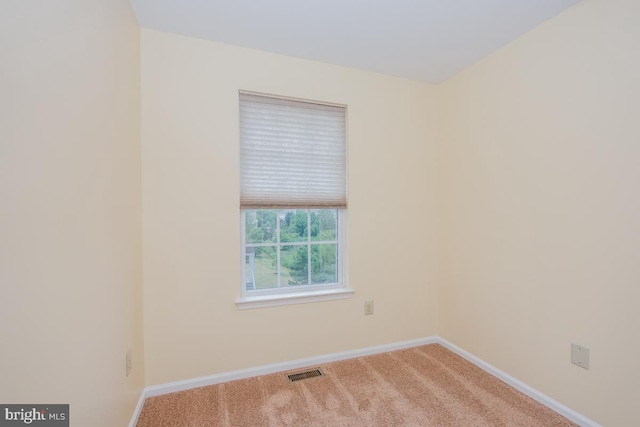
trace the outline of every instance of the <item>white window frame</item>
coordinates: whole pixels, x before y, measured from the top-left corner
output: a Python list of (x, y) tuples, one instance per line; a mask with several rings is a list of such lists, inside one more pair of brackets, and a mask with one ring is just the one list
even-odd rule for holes
[[(349, 298), (355, 292), (347, 287), (346, 236), (347, 221), (346, 214), (346, 193), (332, 192), (338, 188), (329, 185), (330, 193), (319, 192), (315, 185), (309, 193), (305, 187), (294, 187), (290, 189), (301, 190), (290, 193), (277, 193), (276, 199), (270, 199), (270, 194), (261, 193), (259, 188), (262, 182), (256, 188), (255, 181), (249, 180), (248, 194), (241, 192), (240, 208), (241, 232), (241, 271), (240, 296), (236, 301), (238, 308), (244, 309)], [(292, 209), (337, 209), (337, 276), (338, 282), (331, 284), (311, 284), (295, 286), (281, 286), (277, 288), (246, 290), (246, 245), (245, 240), (246, 210), (273, 209), (281, 210)], [(344, 109), (345, 139), (345, 154), (346, 156), (347, 118), (346, 106), (342, 105), (244, 91), (240, 91), (240, 102), (253, 98), (265, 97), (284, 101), (283, 106), (288, 100), (293, 104), (298, 103), (315, 104), (321, 111), (323, 106), (331, 108), (335, 107)], [(328, 168), (328, 176), (346, 180), (346, 175), (341, 175), (339, 170)], [(278, 229), (277, 246), (277, 254), (282, 246), (290, 246), (290, 241), (285, 245), (280, 243)], [(311, 251), (311, 245), (321, 243), (313, 241), (309, 237), (305, 243)], [(344, 158), (344, 173), (346, 174), (346, 158)], [(281, 261), (278, 255), (277, 262), (279, 270)], [(246, 165), (257, 165), (250, 162)], [(269, 181), (272, 186), (275, 181)], [(250, 194), (248, 199), (242, 199)], [(281, 277), (278, 273), (278, 283)], [(241, 156), (241, 170), (243, 165)], [(243, 176), (241, 171), (241, 185)], [(327, 194), (332, 196), (326, 199)], [(273, 246), (271, 243), (264, 246)], [(312, 258), (308, 257), (310, 264)]]
[[(241, 212), (241, 272), (241, 296), (235, 301), (239, 309), (247, 309), (267, 307), (343, 299), (351, 297), (355, 291), (347, 287), (346, 280), (346, 225), (346, 209), (337, 209), (337, 233), (335, 242), (337, 246), (337, 283), (329, 284), (316, 284), (300, 285), (295, 287), (283, 286), (275, 288), (246, 291), (246, 271), (245, 264), (246, 260), (245, 227), (245, 211), (244, 208)], [(281, 246), (300, 246), (309, 245), (309, 251), (312, 244), (321, 244), (326, 242), (309, 240), (302, 242), (292, 242), (280, 243), (278, 237), (276, 245)], [(279, 236), (279, 226), (275, 233)], [(263, 246), (274, 246), (274, 244), (266, 244)], [(250, 245), (258, 248), (261, 244), (254, 245)], [(280, 260), (276, 268), (280, 268)], [(277, 220), (279, 224), (279, 214)], [(335, 243), (333, 241), (325, 243)], [(310, 221), (310, 215), (307, 220)]]

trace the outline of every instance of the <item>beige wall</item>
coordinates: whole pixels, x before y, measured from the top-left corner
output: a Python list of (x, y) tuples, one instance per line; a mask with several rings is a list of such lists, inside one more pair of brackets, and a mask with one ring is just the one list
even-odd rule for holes
[[(637, 101), (640, 97), (639, 3), (633, 0), (586, 0), (439, 87), (142, 29), (142, 107), (139, 98), (139, 32), (127, 1), (9, 1), (0, 16), (1, 90), (0, 121), (0, 280), (4, 303), (0, 312), (0, 402), (70, 402), (74, 425), (125, 426), (143, 386), (438, 334), (607, 427), (639, 424), (635, 406), (640, 372), (634, 365), (640, 342), (634, 327), (639, 324), (640, 231), (637, 226), (640, 141)], [(240, 311), (235, 305), (240, 279), (240, 230), (238, 204), (237, 91), (242, 89), (349, 105), (348, 283), (357, 293), (347, 300)], [(592, 348), (589, 372), (568, 363), (571, 341)], [(133, 348), (133, 376), (124, 378), (124, 353)], [(363, 301), (374, 299), (376, 315), (363, 317)], [(144, 270), (144, 356), (142, 329), (142, 266)], [(140, 151), (140, 106), (142, 110), (142, 158)], [(141, 239), (141, 191), (144, 231)]]
[[(606, 426), (640, 425), (637, 403), (640, 399), (639, 338), (640, 264), (640, 197), (640, 123), (638, 119), (640, 92), (640, 3), (635, 0), (586, 0), (446, 83), (442, 88), (443, 136), (439, 160), (440, 170), (440, 322), (440, 335), (528, 384)], [(587, 371), (570, 364), (570, 342), (581, 344), (591, 349), (591, 369)]]
[[(143, 227), (145, 348), (148, 385), (433, 335), (437, 330), (437, 303), (435, 289), (435, 152), (437, 123), (434, 87), (425, 84), (142, 29)], [(349, 283), (357, 293), (347, 300), (239, 311), (234, 302), (240, 291), (240, 232), (238, 160), (238, 93), (240, 89), (349, 105), (349, 182), (348, 239)], [(363, 316), (363, 301), (374, 299), (376, 314)]]
[[(56, 1), (34, 1), (4, 0), (0, 20), (0, 255), (0, 403), (71, 403), (71, 426), (126, 426), (144, 384), (141, 303), (141, 270), (139, 88), (139, 31), (128, 0)], [(125, 378), (125, 351), (132, 347), (134, 356), (132, 376)]]

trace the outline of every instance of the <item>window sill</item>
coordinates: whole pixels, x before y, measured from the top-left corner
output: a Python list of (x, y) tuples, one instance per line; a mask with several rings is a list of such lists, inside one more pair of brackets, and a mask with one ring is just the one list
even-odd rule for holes
[(342, 288), (338, 289), (317, 290), (274, 295), (244, 296), (237, 299), (236, 304), (239, 309), (249, 309), (269, 307), (296, 304), (318, 302), (350, 298), (355, 291), (347, 288)]

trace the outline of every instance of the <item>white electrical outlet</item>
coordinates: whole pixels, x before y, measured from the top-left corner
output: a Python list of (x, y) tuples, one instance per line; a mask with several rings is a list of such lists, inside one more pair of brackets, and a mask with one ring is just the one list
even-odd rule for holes
[(130, 374), (132, 367), (132, 353), (130, 348), (126, 353), (126, 376), (128, 377)]
[(571, 343), (571, 363), (572, 363), (585, 369), (589, 369), (589, 349), (577, 344)]
[(365, 301), (364, 306), (364, 314), (367, 315), (373, 315), (374, 313), (374, 304), (373, 300), (368, 300), (370, 301)]

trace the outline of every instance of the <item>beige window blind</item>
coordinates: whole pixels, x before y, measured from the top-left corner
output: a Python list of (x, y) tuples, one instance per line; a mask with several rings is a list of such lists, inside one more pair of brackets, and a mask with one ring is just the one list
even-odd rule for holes
[(273, 208), (347, 208), (346, 158), (346, 107), (244, 93), (240, 93), (240, 157), (241, 193), (240, 204), (242, 209)]

